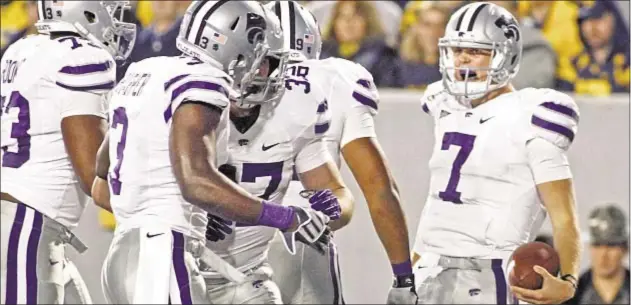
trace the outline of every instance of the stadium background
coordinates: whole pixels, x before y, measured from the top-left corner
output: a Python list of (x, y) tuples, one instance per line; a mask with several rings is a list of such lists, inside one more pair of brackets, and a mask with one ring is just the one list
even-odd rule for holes
[[(516, 8), (522, 23), (527, 25), (534, 20), (540, 6), (547, 5), (545, 17), (534, 24), (535, 33), (544, 37), (547, 44), (554, 52), (556, 66), (552, 67), (556, 87), (572, 89), (581, 110), (579, 134), (569, 153), (575, 178), (579, 218), (585, 250), (588, 244), (587, 217), (591, 209), (603, 203), (616, 202), (628, 215), (629, 211), (629, 32), (629, 2), (617, 2), (617, 11), (624, 20), (627, 32), (616, 30), (615, 40), (622, 39), (628, 48), (621, 50), (623, 62), (612, 57), (615, 77), (604, 80), (610, 84), (588, 85), (589, 89), (579, 89), (581, 80), (587, 83), (598, 77), (574, 72), (570, 87), (563, 84), (574, 71), (596, 63), (581, 63), (581, 56), (586, 50), (577, 21), (581, 7), (593, 7), (593, 1), (520, 1)], [(381, 89), (380, 113), (377, 119), (377, 132), (400, 188), (412, 241), (416, 234), (416, 228), (427, 191), (429, 177), (427, 167), (433, 141), (431, 121), (422, 112), (418, 101), (428, 80), (423, 78), (416, 83), (405, 84), (382, 77), (382, 87), (395, 87), (400, 89)], [(363, 303), (380, 302), (384, 300), (391, 277), (385, 254), (373, 229), (363, 197), (348, 169), (343, 167), (343, 176), (357, 200), (356, 212), (351, 224), (335, 236), (339, 248), (346, 303)], [(385, 1), (368, 4), (374, 5), (381, 21), (383, 34), (381, 39), (387, 47), (376, 67), (391, 66), (401, 67), (398, 71), (374, 69), (375, 76), (395, 74), (436, 75), (436, 65), (416, 61), (415, 65), (406, 64), (404, 41), (407, 34), (424, 21), (420, 17), (427, 8), (442, 5), (428, 1)], [(112, 233), (99, 223), (99, 211), (93, 205), (89, 205), (76, 233), (90, 248), (84, 255), (76, 255), (73, 250), (69, 251), (86, 281), (95, 303), (104, 302), (100, 287), (100, 270)], [(134, 16), (142, 29), (139, 37), (145, 37), (135, 58), (159, 55), (173, 48), (166, 39), (169, 35), (156, 35), (152, 30), (156, 22), (153, 1), (134, 1)], [(27, 1), (2, 1), (0, 33), (2, 49), (33, 29)], [(325, 31), (331, 28), (328, 24), (336, 1), (307, 3), (315, 12)], [(328, 43), (323, 53), (349, 54), (344, 45)], [(525, 83), (535, 84), (545, 77), (532, 73), (523, 77)], [(589, 266), (589, 251), (584, 251), (581, 265), (583, 270)], [(621, 93), (610, 94), (621, 78), (623, 84)], [(179, 12), (186, 7), (186, 0), (175, 6)], [(541, 233), (552, 233), (547, 221)], [(524, 65), (521, 74), (528, 74), (530, 66)], [(463, 1), (449, 1), (450, 10), (457, 6), (452, 3)], [(163, 43), (157, 52), (156, 41)]]

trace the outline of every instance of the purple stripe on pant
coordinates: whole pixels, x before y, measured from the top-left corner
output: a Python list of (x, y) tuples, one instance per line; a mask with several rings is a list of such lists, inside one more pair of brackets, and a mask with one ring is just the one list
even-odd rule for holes
[(496, 287), (497, 304), (507, 304), (507, 286), (502, 265), (502, 259), (492, 259), (492, 269), (495, 277)]
[(183, 234), (178, 232), (172, 231), (173, 239), (173, 246), (172, 259), (180, 295), (181, 304), (193, 304), (191, 294), (189, 278), (184, 256), (185, 254), (185, 247), (184, 238)]
[(7, 252), (7, 268), (6, 289), (5, 294), (6, 292), (5, 304), (17, 304), (18, 279), (17, 274), (18, 254), (19, 240), (22, 228), (26, 210), (25, 206), (18, 204), (17, 207), (16, 214), (10, 234)]
[(37, 302), (38, 289), (37, 266), (38, 247), (43, 223), (43, 217), (41, 213), (33, 210), (34, 214), (33, 226), (29, 237), (27, 249), (27, 268), (26, 272), (27, 294), (27, 304), (36, 304)]
[[(10, 234), (7, 252), (7, 260), (6, 297), (4, 301), (5, 304), (18, 304), (18, 284), (26, 285), (26, 304), (36, 304), (38, 293), (37, 263), (38, 248), (43, 222), (43, 217), (41, 213), (22, 204), (17, 204), (16, 213)], [(34, 213), (33, 222), (27, 242), (26, 267), (26, 283), (18, 283), (18, 261), (25, 258), (18, 258), (21, 233), (23, 228), (25, 218), (27, 211)]]
[(333, 290), (334, 294), (333, 304), (340, 304), (339, 299), (340, 301), (340, 293), (338, 283), (338, 278), (336, 266), (336, 247), (334, 243), (330, 241), (329, 248), (329, 252), (330, 272), (333, 286)]

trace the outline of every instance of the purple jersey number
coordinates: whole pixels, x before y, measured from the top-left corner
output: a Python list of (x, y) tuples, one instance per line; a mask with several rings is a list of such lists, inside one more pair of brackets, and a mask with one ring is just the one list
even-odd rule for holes
[[(282, 179), (283, 161), (278, 162), (266, 163), (244, 163), (241, 178), (241, 182), (254, 183), (257, 178), (266, 177), (271, 177), (270, 183), (262, 195), (258, 196), (266, 201), (278, 188)], [(236, 167), (229, 164), (223, 164), (218, 169), (219, 171), (235, 183), (239, 183), (236, 178)]]
[(460, 172), (464, 164), (468, 158), (473, 148), (476, 136), (454, 132), (448, 132), (444, 134), (441, 150), (448, 150), (451, 145), (459, 146), (461, 147), (453, 163), (450, 177), (445, 191), (439, 192), (439, 196), (442, 200), (452, 202), (456, 204), (462, 204), (461, 197), (461, 193), (456, 190), (458, 186), (460, 178)]
[(115, 109), (112, 118), (112, 123), (111, 128), (114, 129), (120, 124), (123, 128), (120, 139), (117, 145), (116, 151), (117, 155), (117, 162), (113, 170), (110, 174), (109, 180), (112, 190), (115, 195), (120, 195), (122, 186), (122, 182), (120, 180), (120, 171), (122, 164), (124, 156), (124, 151), (126, 143), (126, 139), (128, 127), (128, 119), (125, 108), (121, 107)]
[[(271, 177), (271, 179), (263, 194), (258, 197), (267, 200), (277, 190), (282, 179), (283, 161), (278, 162), (266, 163), (244, 163), (241, 178), (241, 182), (253, 183), (258, 178), (267, 177)], [(237, 184), (236, 177), (236, 167), (229, 164), (224, 164), (217, 169), (223, 174)], [(246, 227), (251, 225), (241, 224), (237, 223), (236, 227)]]
[[(12, 124), (10, 136), (17, 140), (18, 152), (9, 152), (7, 146), (2, 146), (2, 150), (4, 151), (2, 162), (2, 167), (19, 168), (30, 159), (30, 155), (31, 137), (28, 133), (30, 126), (30, 112), (29, 103), (19, 92), (15, 91), (10, 96), (4, 112), (8, 113), (11, 108), (17, 108), (19, 109), (17, 122)], [(5, 101), (5, 97), (2, 97), (2, 105)]]

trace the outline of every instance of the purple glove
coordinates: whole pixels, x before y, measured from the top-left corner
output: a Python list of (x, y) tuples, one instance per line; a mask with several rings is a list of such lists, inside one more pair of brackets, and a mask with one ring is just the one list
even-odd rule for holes
[(313, 210), (319, 211), (330, 217), (331, 220), (335, 220), (340, 218), (341, 214), (341, 208), (337, 198), (332, 192), (331, 190), (328, 189), (324, 190), (315, 191), (309, 198), (309, 202)]

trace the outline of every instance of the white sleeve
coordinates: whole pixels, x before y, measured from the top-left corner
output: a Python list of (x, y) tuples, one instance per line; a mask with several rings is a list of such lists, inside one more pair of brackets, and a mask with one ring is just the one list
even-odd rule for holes
[(347, 111), (345, 118), (342, 135), (340, 146), (342, 147), (356, 139), (376, 137), (376, 132), (375, 132), (373, 115), (368, 107), (352, 107)]
[(571, 179), (572, 175), (565, 149), (562, 148), (556, 145), (551, 142), (541, 138), (535, 138), (528, 142), (526, 146), (530, 167), (534, 177), (535, 183), (539, 184), (552, 181), (567, 179)]
[(296, 173), (303, 173), (313, 169), (326, 163), (333, 160), (322, 138), (318, 137), (313, 139), (302, 148), (296, 157), (295, 161)]
[(107, 118), (107, 103), (105, 94), (97, 94), (81, 91), (74, 91), (66, 90), (60, 98), (61, 102), (61, 114), (62, 118), (79, 115), (94, 115), (103, 118)]

